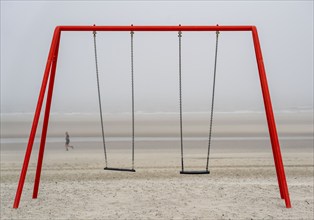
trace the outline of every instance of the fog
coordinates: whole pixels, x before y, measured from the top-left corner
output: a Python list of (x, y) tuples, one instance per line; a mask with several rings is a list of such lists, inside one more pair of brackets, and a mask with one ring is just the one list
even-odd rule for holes
[[(17, 113), (34, 112), (54, 28), (58, 25), (188, 25), (256, 25), (258, 29), (273, 106), (276, 111), (290, 111), (313, 110), (313, 1), (257, 1), (247, 2), (227, 1), (223, 2), (207, 1), (138, 1), (134, 2), (124, 1), (91, 2), (35, 1), (15, 2), (1, 1), (1, 113)], [(178, 59), (178, 37), (176, 32), (134, 32), (135, 112), (177, 112), (179, 104)], [(263, 111), (263, 103), (251, 32), (220, 32), (219, 41), (215, 110), (220, 112), (249, 111)], [(92, 32), (62, 32), (52, 107), (52, 112), (70, 113), (75, 112), (98, 112), (98, 103)], [(130, 32), (98, 32), (97, 37), (101, 95), (104, 113), (131, 112)], [(205, 112), (209, 110), (212, 87), (215, 41), (215, 32), (183, 32), (182, 43), (182, 68), (183, 112)]]

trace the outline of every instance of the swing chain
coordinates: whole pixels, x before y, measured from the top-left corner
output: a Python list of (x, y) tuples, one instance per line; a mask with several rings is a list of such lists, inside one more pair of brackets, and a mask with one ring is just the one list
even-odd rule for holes
[(216, 31), (216, 41), (215, 56), (214, 69), (213, 84), (212, 93), (211, 108), (210, 123), (209, 128), (208, 145), (207, 162), (206, 167), (206, 171), (208, 171), (209, 161), (210, 150), (211, 144), (212, 132), (213, 122), (214, 104), (215, 91), (216, 77), (217, 62), (218, 48), (218, 41), (220, 32), (218, 31)]
[(134, 117), (134, 54), (133, 41), (134, 31), (132, 31), (130, 32), (131, 38), (131, 77), (132, 101), (132, 169), (134, 169), (134, 144), (135, 134)]
[(182, 65), (181, 58), (182, 60), (181, 52), (181, 48), (182, 48), (181, 44), (182, 32), (180, 31), (178, 32), (179, 42), (179, 99), (180, 117), (180, 136), (181, 154), (181, 167), (182, 171), (184, 171), (184, 167), (183, 150), (183, 137), (182, 120), (183, 122), (182, 115), (182, 80)]
[(106, 168), (108, 164), (107, 159), (106, 148), (104, 132), (103, 118), (102, 113), (101, 98), (100, 94), (99, 77), (98, 61), (97, 50), (96, 36), (97, 32), (95, 31), (93, 31), (94, 43), (94, 52), (95, 56), (96, 74), (97, 83), (98, 95), (99, 106), (100, 114), (101, 123), (102, 133), (102, 137), (104, 152), (105, 158), (105, 162)]

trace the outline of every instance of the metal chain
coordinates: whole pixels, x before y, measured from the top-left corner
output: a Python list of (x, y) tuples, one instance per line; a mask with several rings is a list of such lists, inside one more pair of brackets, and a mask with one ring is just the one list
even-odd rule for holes
[(102, 133), (103, 147), (104, 149), (105, 161), (106, 169), (108, 164), (107, 159), (106, 149), (105, 140), (104, 130), (103, 119), (102, 113), (101, 98), (100, 94), (99, 77), (98, 63), (97, 52), (96, 35), (97, 34), (96, 31), (93, 31), (94, 41), (94, 49), (95, 55), (96, 73), (97, 82), (98, 94), (99, 107), (100, 113), (101, 125)]
[(181, 167), (182, 171), (184, 171), (184, 167), (183, 150), (183, 137), (182, 120), (182, 68), (181, 57), (182, 59), (181, 50), (181, 44), (182, 32), (180, 31), (178, 32), (179, 42), (179, 97), (180, 115), (180, 132), (181, 150)]
[(132, 169), (134, 169), (134, 139), (135, 135), (134, 116), (134, 56), (133, 43), (133, 39), (134, 31), (132, 31), (130, 32), (131, 38), (131, 77), (132, 95)]
[(213, 84), (212, 93), (211, 113), (210, 118), (209, 132), (208, 141), (208, 149), (207, 158), (206, 171), (208, 171), (209, 161), (210, 150), (211, 144), (212, 131), (213, 119), (214, 105), (215, 89), (216, 77), (217, 61), (218, 47), (219, 31), (216, 31), (216, 44), (215, 55), (214, 72)]

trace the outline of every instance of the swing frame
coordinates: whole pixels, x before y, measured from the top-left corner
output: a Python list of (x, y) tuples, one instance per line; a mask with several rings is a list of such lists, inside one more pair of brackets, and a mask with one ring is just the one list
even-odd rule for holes
[(260, 43), (256, 26), (215, 26), (57, 26), (54, 31), (43, 77), (40, 91), (34, 116), (28, 142), (17, 188), (13, 208), (18, 208), (20, 201), (31, 154), (38, 124), (44, 99), (48, 84), (48, 89), (46, 99), (46, 106), (45, 110), (41, 137), (33, 193), (33, 199), (37, 199), (40, 180), (43, 158), (44, 153), (51, 106), (58, 56), (61, 34), (61, 32), (68, 31), (139, 31), (217, 31), (221, 32), (226, 31), (248, 31), (252, 33), (253, 40), (257, 64), (264, 104), (271, 143), (274, 161), (281, 199), (285, 200), (286, 208), (291, 208), (291, 204), (280, 147), (271, 100), (263, 59)]

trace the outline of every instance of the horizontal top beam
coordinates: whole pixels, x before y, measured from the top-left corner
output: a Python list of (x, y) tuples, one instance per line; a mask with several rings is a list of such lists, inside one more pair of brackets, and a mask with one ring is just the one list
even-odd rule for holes
[(218, 26), (57, 26), (56, 28), (60, 30), (61, 31), (252, 31), (252, 30), (254, 26), (220, 26), (216, 25)]

